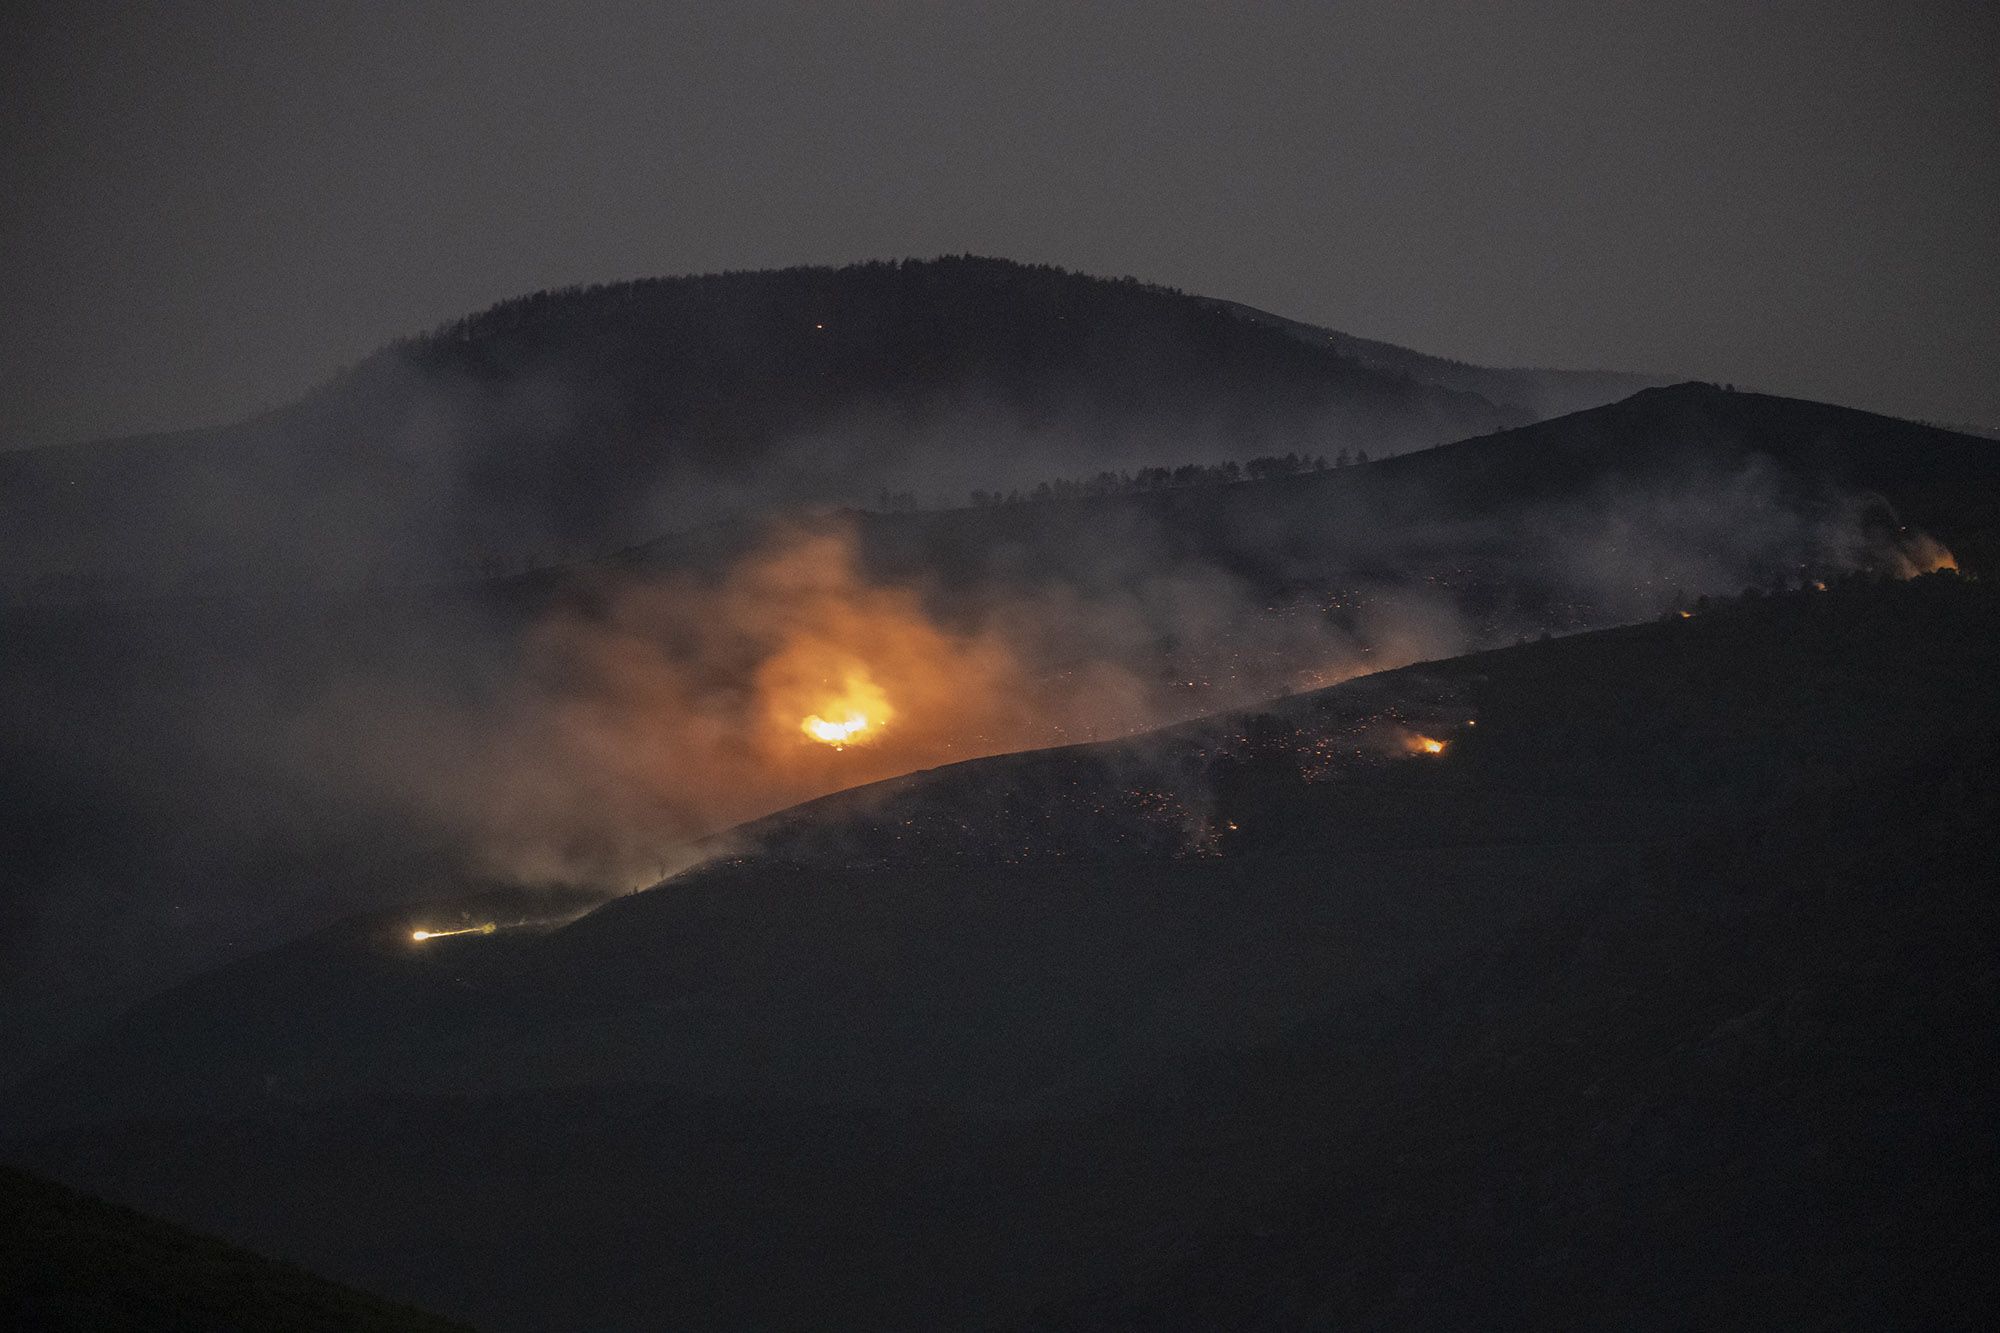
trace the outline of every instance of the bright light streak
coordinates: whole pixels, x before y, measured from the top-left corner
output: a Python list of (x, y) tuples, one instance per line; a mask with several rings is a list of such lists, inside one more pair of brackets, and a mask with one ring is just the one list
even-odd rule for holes
[(411, 939), (416, 942), (423, 942), (430, 939), (459, 935), (472, 934), (491, 935), (497, 930), (497, 923), (487, 923), (483, 925), (451, 930), (426, 930), (420, 929), (412, 931)]

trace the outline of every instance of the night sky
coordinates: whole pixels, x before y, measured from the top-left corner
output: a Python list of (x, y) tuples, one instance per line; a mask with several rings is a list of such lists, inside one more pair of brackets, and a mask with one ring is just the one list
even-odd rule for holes
[(1568, 0), (1273, 4), (877, 3), (93, 3), (10, 5), (0, 52), (0, 447), (211, 423), (284, 402), (387, 340), (533, 288), (663, 274), (970, 251), (1157, 281), (1481, 363), (1611, 367), (1710, 378), (1945, 422), (2000, 423), (2000, 6), (1891, 0), (1638, 3)]

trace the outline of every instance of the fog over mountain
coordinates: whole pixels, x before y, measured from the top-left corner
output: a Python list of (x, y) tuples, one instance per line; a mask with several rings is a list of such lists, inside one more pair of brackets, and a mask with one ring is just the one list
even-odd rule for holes
[(2000, 1306), (2000, 896), (2000, 8), (1988, 0), (1284, 1), (871, 0), (106, 4), (21, 0), (0, 25), (0, 1329), (205, 1333), (220, 1329), (1297, 1331), (1340, 1329), (1985, 1329)]
[[(1987, 442), (1843, 410), (1692, 385), (1406, 457), (1229, 482), (1221, 472), (1094, 478), (1073, 497), (901, 512), (803, 510), (708, 523), (600, 559), (524, 576), (382, 576), (359, 588), (285, 576), (109, 604), (54, 588), (9, 613), (4, 652), (12, 889), (5, 900), (15, 1041), (35, 1050), (178, 975), (363, 907), (504, 884), (566, 884), (619, 893), (699, 856), (698, 839), (805, 798), (959, 758), (1109, 737), (1408, 662), (1685, 608), (1701, 595), (1864, 570), (1895, 575), (1990, 558), (1995, 459)], [(800, 724), (866, 698), (872, 729), (845, 747), (816, 743)], [(1239, 372), (1220, 369), (1220, 400), (1237, 402)], [(1001, 269), (1038, 288), (1050, 275)]]
[[(1987, 438), (1729, 386), (1465, 366), (1149, 286), (982, 259), (675, 279), (523, 298), (383, 351), (293, 407), (228, 429), (0, 456), (14, 582), (0, 614), (1, 1148), (31, 1168), (446, 1315), (517, 1328), (791, 1324), (830, 1302), (857, 1325), (1127, 1324), (1163, 1306), (1246, 1303), (1452, 1323), (1477, 1305), (1410, 1295), (1419, 1278), (1452, 1290), (1583, 1247), (1598, 1185), (1561, 1170), (1570, 1122), (1535, 1102), (1538, 1081), (1609, 1100), (1619, 1142), (1647, 1143), (1654, 1072), (1761, 1104), (1810, 1143), (1836, 1073), (1801, 1057), (1779, 1087), (1733, 1056), (1684, 1058), (1738, 1019), (1752, 1048), (1795, 1030), (1875, 943), (1919, 954), (1958, 918), (1975, 953), (1989, 929), (1975, 898), (1987, 788), (2000, 451)], [(1934, 972), (1894, 967), (1892, 1014), (1855, 1035), (1857, 1059), (1899, 1088), (1912, 1059), (1961, 1061), (1959, 1013), (1970, 965), (1947, 949)], [(1497, 1128), (1461, 1109), (1417, 1133), (1415, 1108), (1496, 1100), (1522, 1130), (1510, 1153), (1554, 1209), (1504, 1244), (1464, 1211), (1492, 1177), (1471, 1143)], [(1613, 1245), (1615, 1289), (1589, 1311), (1695, 1311), (1672, 1292), (1704, 1271), (1678, 1248), (1663, 1290)], [(1978, 1089), (1951, 1083), (1886, 1151), (1912, 1163), (1926, 1134), (1957, 1146)], [(1898, 1263), (1965, 1223), (1972, 1195), (1939, 1184), (1937, 1221), (1899, 1212)], [(614, 1232), (701, 1262), (557, 1270), (559, 1255), (618, 1253)], [(1083, 1228), (1075, 1265), (1023, 1280), (1032, 1242)], [(1693, 1180), (1694, 1112), (1666, 1137), (1664, 1179)], [(554, 1249), (517, 1228), (551, 1193), (568, 1198)], [(999, 1233), (945, 1203), (960, 1188), (1006, 1200)], [(1300, 1256), (1327, 1235), (1352, 1261), (1330, 1288)], [(1880, 1309), (1884, 1262), (1851, 1264), (1851, 1301)], [(1520, 1053), (1514, 1031), (1601, 1053), (1576, 1063)], [(1624, 1023), (1626, 986), (1664, 997), (1658, 1025)], [(1745, 1310), (1807, 1299), (1785, 1282), (1735, 1291)], [(1401, 1249), (1468, 1234), (1468, 1268)], [(1861, 1247), (1860, 1213), (1838, 1211), (1826, 1255)], [(1720, 1215), (1659, 1198), (1669, 1226), (1697, 1232)], [(1392, 1164), (1414, 1153), (1437, 1165), (1405, 1199)], [(1771, 1208), (1759, 1223), (1795, 1240), (1812, 1210)], [(1885, 888), (1815, 898), (1880, 862)], [(910, 1189), (874, 1212), (854, 1202), (892, 1176)], [(325, 1205), (302, 1217), (280, 1180), (303, 1181)], [(523, 1166), (451, 1187), (491, 1154)], [(1525, 1282), (1522, 1308), (1555, 1309), (1561, 1293)], [(1246, 1259), (1242, 1228), (1287, 1239)], [(1392, 1216), (1378, 1242), (1341, 1219)], [(1864, 1170), (1828, 1188), (1889, 1189)], [(1344, 1185), (1309, 1163), (1354, 1161)]]
[(1132, 466), (1365, 449), (1378, 457), (1609, 400), (1657, 379), (1467, 368), (1302, 327), (1156, 287), (970, 258), (668, 279), (525, 296), (377, 352), (298, 403), (226, 429), (0, 454), (0, 545), (11, 594), (154, 595), (286, 580), (344, 584), (440, 577), (486, 564), (511, 568), (613, 549), (730, 513), (752, 515), (792, 504), (862, 504), (886, 489), (936, 500)]

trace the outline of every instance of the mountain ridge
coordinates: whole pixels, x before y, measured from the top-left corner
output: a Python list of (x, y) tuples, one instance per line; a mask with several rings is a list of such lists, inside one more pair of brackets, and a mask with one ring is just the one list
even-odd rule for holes
[[(1258, 481), (959, 510), (837, 515), (819, 532), (846, 561), (855, 588), (891, 590), (948, 637), (1022, 623), (1022, 607), (1055, 614), (1050, 635), (1006, 640), (1034, 727), (943, 736), (953, 745), (910, 752), (910, 769), (961, 755), (1099, 737), (1226, 708), (1367, 668), (1692, 608), (1699, 595), (1957, 563), (1974, 576), (1993, 575), (2000, 522), (2000, 447), (1842, 408), (1686, 384), (1520, 430), (1370, 464)], [(8, 862), (20, 885), (0, 906), (19, 981), (7, 978), (23, 1031), (72, 1027), (198, 966), (335, 916), (392, 901), (486, 852), (409, 796), (459, 792), (463, 761), (420, 749), (388, 799), (374, 786), (332, 793), (299, 744), (372, 776), (351, 751), (367, 720), (351, 718), (330, 736), (311, 710), (342, 714), (352, 681), (374, 686), (427, 721), (392, 738), (400, 746), (443, 718), (516, 724), (506, 675), (547, 625), (619, 642), (621, 596), (716, 588), (734, 570), (796, 545), (784, 528), (723, 522), (601, 559), (520, 575), (266, 591), (256, 584), (112, 604), (77, 597), (0, 610)], [(1108, 666), (1139, 691), (1130, 708), (1051, 711), (1076, 664)], [(118, 982), (84, 1003), (62, 971), (79, 937), (96, 940)], [(243, 809), (270, 821), (268, 851), (238, 846)], [(186, 869), (162, 877), (149, 852), (169, 837)], [(301, 887), (295, 904), (262, 889), (272, 874)], [(790, 791), (735, 816), (789, 804)], [(734, 820), (696, 821), (688, 837)], [(210, 808), (206, 792), (239, 793)], [(49, 915), (73, 901), (75, 920)]]
[(950, 258), (667, 278), (529, 294), (391, 344), (289, 405), (225, 426), (0, 454), (0, 510), (10, 565), (31, 576), (121, 573), (156, 566), (189, 578), (216, 564), (387, 563), (637, 541), (714, 509), (873, 494), (879, 487), (956, 490), (1175, 454), (1210, 458), (1352, 443), (1382, 454), (1528, 420), (1530, 411), (1374, 365), (1167, 289), (997, 260)]

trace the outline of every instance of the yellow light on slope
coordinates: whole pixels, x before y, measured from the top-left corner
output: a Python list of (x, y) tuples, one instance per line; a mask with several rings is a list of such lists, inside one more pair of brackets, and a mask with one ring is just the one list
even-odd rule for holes
[(450, 930), (412, 930), (411, 939), (417, 943), (437, 938), (468, 934), (491, 935), (497, 930), (497, 924), (489, 922), (479, 926)]

